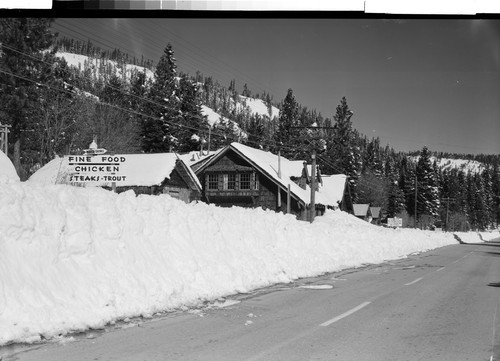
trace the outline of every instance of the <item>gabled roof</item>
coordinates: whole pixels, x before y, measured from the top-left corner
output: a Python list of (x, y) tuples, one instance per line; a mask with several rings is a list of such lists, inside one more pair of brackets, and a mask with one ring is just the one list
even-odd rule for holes
[(341, 201), (342, 201), (346, 184), (347, 176), (343, 174), (337, 174), (335, 175), (321, 175), (322, 183), (324, 184), (320, 188), (316, 198), (318, 198), (317, 202), (325, 205), (338, 206)]
[(373, 218), (376, 219), (380, 218), (381, 212), (381, 207), (370, 207), (370, 210)]
[[(241, 157), (247, 161), (276, 184), (286, 191), (289, 184), (292, 197), (298, 200), (304, 204), (309, 204), (311, 192), (308, 185), (305, 190), (290, 179), (293, 177), (301, 177), (304, 161), (297, 160), (291, 161), (283, 157), (279, 157), (273, 153), (249, 147), (239, 143), (233, 142), (196, 171), (199, 174), (222, 158), (230, 149), (235, 152)], [(327, 206), (337, 206), (342, 199), (344, 191), (346, 175), (335, 175), (333, 176), (323, 176), (323, 185), (315, 195), (315, 203)], [(280, 163), (281, 177), (278, 176), (278, 162)]]
[(6, 154), (1, 150), (0, 151), (0, 183), (4, 182), (19, 181), (20, 179), (17, 173), (13, 164)]
[(364, 217), (368, 215), (368, 213), (370, 206), (369, 204), (353, 204), (354, 215), (357, 216), (362, 216)]
[(195, 171), (215, 155), (219, 153), (223, 148), (214, 151), (210, 151), (204, 150), (202, 154), (198, 151), (192, 151), (188, 153), (178, 155), (184, 162), (184, 163), (192, 168)]
[[(169, 179), (171, 174), (175, 167), (177, 161), (184, 163), (186, 169), (190, 176), (199, 188), (202, 189), (199, 180), (189, 166), (188, 166), (174, 153), (150, 153), (146, 154), (113, 154), (114, 158), (122, 156), (126, 158), (125, 162), (121, 163), (120, 168), (120, 174), (125, 175), (127, 180), (117, 183), (117, 186), (147, 186), (160, 185), (165, 179)], [(69, 175), (71, 171), (67, 156), (60, 158), (56, 158), (51, 161), (32, 175), (29, 180), (39, 183), (50, 184), (65, 184), (69, 183)], [(111, 182), (95, 182), (87, 184), (90, 186), (111, 186)]]

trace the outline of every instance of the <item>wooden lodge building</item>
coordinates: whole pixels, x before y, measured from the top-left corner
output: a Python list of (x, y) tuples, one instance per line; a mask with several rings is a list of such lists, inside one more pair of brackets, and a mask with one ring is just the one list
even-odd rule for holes
[[(147, 194), (151, 195), (168, 194), (174, 198), (179, 199), (187, 203), (201, 199), (201, 185), (198, 179), (190, 167), (180, 158), (174, 153), (155, 153), (153, 154), (131, 154), (125, 155), (127, 161), (123, 165), (123, 172), (128, 175), (129, 179), (121, 184), (116, 184), (116, 192), (119, 193), (132, 189), (137, 194)], [(108, 184), (99, 184), (105, 188), (110, 189), (112, 185)]]
[[(235, 206), (268, 209), (294, 214), (298, 219), (307, 220), (309, 215), (311, 191), (308, 185), (310, 178), (310, 166), (305, 168), (305, 161), (291, 161), (273, 154), (237, 143), (233, 143), (217, 153), (202, 165), (197, 167), (195, 171), (202, 185), (202, 201), (225, 207)], [(319, 186), (316, 195), (316, 214), (320, 215), (324, 213), (326, 207), (335, 208), (341, 207), (346, 180), (345, 175), (324, 176), (326, 182), (322, 184), (322, 179), (318, 179)]]

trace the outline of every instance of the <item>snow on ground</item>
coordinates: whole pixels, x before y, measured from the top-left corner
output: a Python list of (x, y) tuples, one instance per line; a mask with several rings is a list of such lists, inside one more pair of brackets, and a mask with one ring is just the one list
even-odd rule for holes
[(279, 118), (279, 109), (271, 105), (271, 110), (269, 113), (269, 109), (263, 100), (244, 96), (240, 95), (239, 97), (243, 103), (236, 104), (240, 111), (242, 107), (245, 106), (249, 108), (251, 114), (257, 114), (263, 116), (269, 117), (271, 119), (275, 118)]
[(465, 171), (465, 172), (470, 171), (473, 173), (481, 173), (484, 169), (484, 165), (480, 162), (473, 160), (453, 159), (443, 158), (439, 158), (431, 157), (431, 161), (434, 162), (436, 160), (438, 167), (442, 169), (450, 170), (454, 168)]
[(499, 231), (483, 232), (455, 232), (454, 234), (456, 238), (460, 241), (464, 243), (479, 243), (484, 242), (491, 241), (497, 238), (500, 238), (500, 229)]
[[(473, 173), (481, 173), (484, 169), (484, 164), (480, 162), (473, 160), (458, 159), (442, 158), (438, 158), (431, 155), (430, 160), (433, 164), (434, 160), (439, 168), (445, 170), (449, 170), (456, 169), (461, 170), (465, 172), (471, 171)], [(414, 162), (418, 162), (419, 156), (411, 157)]]
[(409, 254), (456, 243), (452, 234), (403, 229), (394, 230), (373, 226), (341, 211), (332, 211), (310, 223), (298, 221), (292, 216), (259, 209), (221, 208), (202, 203), (185, 204), (166, 195), (154, 196), (136, 196), (132, 191), (117, 194), (98, 188), (84, 188), (65, 185), (47, 185), (28, 182), (13, 182), (0, 185), (0, 309), (0, 345), (12, 342), (35, 342), (77, 330), (101, 327), (112, 321), (135, 316), (150, 316), (157, 312), (195, 306), (205, 301), (282, 282), (401, 257)]
[(5, 183), (19, 182), (20, 179), (12, 163), (6, 154), (1, 151), (0, 149), (0, 184)]
[(210, 126), (212, 127), (222, 121), (227, 122), (231, 122), (231, 120), (227, 118), (220, 115), (210, 108), (204, 105), (201, 106), (202, 110), (202, 115), (207, 117), (207, 120)]
[[(83, 70), (86, 62), (90, 62), (90, 67), (96, 71), (98, 77), (98, 73), (100, 64), (103, 60), (95, 58), (91, 58), (87, 56), (83, 55), (70, 53), (66, 52), (58, 52), (55, 56), (65, 59), (69, 66), (73, 66), (79, 68)], [(131, 73), (135, 71), (140, 72), (145, 72), (147, 79), (153, 79), (154, 75), (153, 71), (143, 67), (131, 64), (125, 64), (126, 79), (130, 79)], [(117, 71), (116, 75), (120, 77), (123, 75), (121, 70), (116, 61), (110, 60), (104, 60), (104, 64), (110, 64), (116, 67)]]
[(220, 115), (212, 109), (202, 104), (201, 109), (202, 115), (207, 117), (207, 120), (210, 126), (213, 127), (220, 123), (231, 124), (234, 130), (234, 133), (238, 135), (243, 138), (247, 138), (248, 136), (241, 128), (237, 123), (233, 121), (226, 117)]

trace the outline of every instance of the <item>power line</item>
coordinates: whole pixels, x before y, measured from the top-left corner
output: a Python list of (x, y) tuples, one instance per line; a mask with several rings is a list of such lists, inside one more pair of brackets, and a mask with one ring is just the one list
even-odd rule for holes
[[(263, 85), (234, 67), (208, 53), (197, 46), (184, 39), (180, 36), (167, 29), (159, 29), (157, 24), (153, 22), (152, 25), (156, 31), (152, 31), (148, 36), (148, 43), (154, 43), (158, 44), (161, 40), (155, 41), (154, 39), (158, 38), (162, 32), (167, 32), (180, 40), (180, 46), (174, 52), (178, 51), (186, 57), (193, 70), (197, 70), (197, 63), (201, 64), (215, 72), (223, 76), (226, 74), (231, 74), (237, 78), (244, 79), (247, 83), (255, 85), (262, 91), (266, 91)], [(70, 34), (66, 33), (67, 36), (85, 41), (84, 38), (90, 39), (111, 49), (117, 48), (116, 46), (107, 44), (103, 41), (94, 38), (105, 40), (104, 38), (86, 29), (84, 29), (73, 23), (71, 25), (72, 29), (59, 21), (52, 26), (57, 30), (60, 26), (70, 32), (78, 34), (83, 38)], [(122, 48), (134, 54), (133, 50), (120, 46)], [(110, 30), (116, 34), (116, 32), (111, 26)], [(228, 73), (227, 68), (234, 69)], [(222, 72), (218, 71), (219, 66), (222, 70)], [(226, 67), (222, 69), (221, 64)], [(166, 45), (157, 45), (163, 47)], [(197, 55), (202, 53), (202, 56)], [(151, 21), (149, 25), (151, 26)]]
[[(147, 98), (133, 94), (123, 89), (118, 88), (107, 84), (108, 87), (121, 93), (152, 104), (172, 111), (176, 111), (176, 109), (172, 108), (167, 105), (158, 103), (148, 98)], [(54, 65), (54, 63), (50, 63), (39, 57), (24, 52), (20, 50), (7, 45), (1, 45), (5, 48), (15, 52), (21, 55), (26, 56), (50, 66)], [(263, 141), (264, 139), (254, 134), (245, 131), (244, 133), (248, 136), (252, 136), (257, 139), (261, 140), (261, 142), (249, 141), (248, 139), (247, 143), (254, 144), (259, 146), (263, 145), (276, 148), (278, 146), (276, 142), (267, 142)], [(154, 119), (158, 119), (158, 118), (141, 113), (133, 111), (135, 114), (147, 117)], [(225, 133), (219, 133), (215, 132), (214, 135), (223, 137), (223, 138), (227, 137)], [(196, 119), (203, 121), (205, 120), (205, 116), (200, 117), (196, 116), (192, 116)], [(293, 148), (291, 147), (287, 149), (290, 151), (303, 150), (302, 148)], [(164, 122), (169, 123), (176, 126), (181, 126), (180, 124), (171, 122), (169, 121), (163, 120)], [(66, 71), (68, 75), (73, 75), (70, 69), (62, 71)], [(114, 105), (110, 105), (123, 110), (127, 110)], [(78, 88), (73, 84), (69, 84), (76, 88)], [(15, 76), (12, 72), (10, 74)], [(27, 77), (25, 80), (29, 80)], [(195, 127), (190, 129), (196, 129)]]
[[(174, 110), (166, 105), (155, 102), (150, 99), (132, 94), (116, 87), (109, 86), (109, 87), (122, 93), (147, 102), (172, 110)], [(259, 142), (255, 141), (247, 141), (248, 144), (254, 144), (260, 146), (266, 146), (277, 147), (277, 142), (269, 142), (258, 136), (247, 132), (245, 132), (247, 135), (252, 136), (259, 140)], [(46, 84), (42, 84), (38, 81), (33, 80), (4, 70), (1, 71), (5, 73), (37, 84), (38, 85), (43, 85), (52, 89), (73, 94), (72, 92), (64, 89), (56, 88), (50, 86)], [(143, 113), (120, 107), (116, 105), (101, 102), (101, 103), (111, 107), (137, 115), (154, 119), (158, 119), (158, 117), (147, 115)], [(3, 45), (3, 47), (10, 50), (44, 63), (50, 66), (54, 64), (43, 60), (30, 54), (25, 53), (7, 45)], [(356, 180), (358, 184), (377, 192), (383, 192), (384, 188), (382, 187), (374, 187), (366, 183), (359, 179)], [(198, 128), (186, 126), (182, 124), (175, 123), (167, 120), (163, 120), (165, 123), (187, 129), (197, 131), (201, 131)], [(322, 161), (338, 171), (342, 173), (344, 171), (323, 157), (320, 157)], [(307, 149), (305, 145), (303, 148), (291, 147), (285, 147), (281, 146), (282, 149), (290, 151), (295, 151), (298, 149), (303, 150)], [(331, 127), (310, 127), (308, 128), (321, 129), (331, 129)], [(227, 134), (214, 132), (214, 135), (223, 137)], [(195, 116), (196, 119), (203, 120), (206, 118), (200, 117)], [(417, 185), (423, 186), (423, 183), (417, 182)]]
[[(176, 111), (177, 110), (165, 104), (161, 104), (154, 101), (148, 98), (142, 97), (131, 93), (123, 89), (118, 88), (108, 84), (106, 86), (120, 93), (152, 104), (172, 111)], [(51, 67), (53, 64), (31, 54), (29, 54), (7, 45), (3, 45), (4, 48), (8, 49), (17, 53), (31, 58), (46, 64)], [(244, 133), (248, 136), (252, 136), (258, 139), (259, 137), (256, 135), (245, 131)], [(193, 115), (193, 118), (203, 121), (205, 120), (205, 116), (199, 117)], [(169, 123), (173, 125), (180, 126), (178, 123), (174, 123), (164, 120), (164, 122)], [(227, 135), (223, 133), (220, 134), (214, 133), (213, 134), (219, 136), (224, 137)], [(70, 69), (66, 70), (64, 68), (68, 75), (73, 75)], [(261, 146), (263, 142), (259, 143), (250, 141), (247, 143), (253, 143)], [(268, 144), (268, 146), (276, 147), (276, 143)], [(298, 148), (290, 148), (290, 150), (295, 150)], [(136, 112), (136, 114), (141, 114), (141, 113)], [(71, 84), (72, 86), (76, 87), (75, 85)], [(142, 114), (143, 116), (147, 115)]]
[[(200, 129), (194, 127), (190, 127), (183, 124), (175, 123), (171, 121), (157, 117), (145, 114), (140, 112), (125, 108), (112, 104), (100, 102), (101, 104), (139, 116), (157, 120), (161, 120), (161, 121), (170, 125), (191, 130), (198, 132)], [(13, 76), (18, 78), (35, 84), (39, 86), (44, 86), (53, 90), (59, 91), (74, 95), (75, 93), (69, 90), (61, 88), (57, 88), (49, 85), (45, 83), (17, 74), (11, 72), (4, 68), (0, 68), (0, 72)], [(265, 142), (257, 142), (249, 141), (246, 143), (254, 144), (260, 146), (265, 145), (273, 147), (277, 147), (277, 143)], [(135, 96), (142, 100), (148, 101), (159, 106), (163, 106), (168, 109), (173, 109), (157, 103), (146, 98)], [(227, 137), (225, 133), (212, 132), (212, 135), (219, 136), (223, 138)], [(263, 140), (259, 137), (250, 133), (245, 132), (245, 134), (254, 136), (255, 138)], [(202, 117), (198, 117), (194, 116), (195, 119), (202, 120), (206, 120)], [(297, 148), (288, 148), (288, 150), (297, 150)], [(34, 57), (32, 57), (37, 60), (44, 61)], [(134, 95), (124, 92), (125, 93), (133, 96)]]

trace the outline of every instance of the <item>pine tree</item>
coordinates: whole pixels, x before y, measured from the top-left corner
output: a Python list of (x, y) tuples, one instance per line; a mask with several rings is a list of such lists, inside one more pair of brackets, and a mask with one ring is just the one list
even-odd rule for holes
[(357, 203), (357, 184), (359, 176), (359, 149), (356, 145), (356, 134), (352, 128), (351, 118), (353, 113), (349, 108), (345, 97), (343, 97), (340, 104), (336, 107), (336, 113), (334, 117), (333, 136), (327, 140), (327, 155), (330, 162), (325, 165), (325, 174), (336, 174), (340, 173), (345, 174), (348, 178), (348, 191), (353, 203)]
[(415, 217), (415, 191), (416, 187), (415, 176), (415, 169), (416, 165), (410, 160), (406, 157), (403, 157), (400, 164), (399, 180), (398, 184), (400, 188), (403, 192), (405, 196), (405, 208), (409, 215)]
[(440, 212), (442, 224), (444, 224), (448, 231), (463, 231), (467, 230), (466, 196), (465, 177), (463, 170), (454, 169), (443, 171), (441, 182), (441, 198), (442, 200)]
[(416, 166), (417, 188), (417, 209), (418, 213), (417, 218), (419, 218), (423, 215), (427, 215), (433, 218), (437, 218), (440, 203), (439, 192), (437, 180), (436, 170), (430, 159), (431, 155), (427, 147), (423, 146)]
[(294, 141), (294, 140), (298, 138), (299, 130), (292, 128), (298, 126), (299, 105), (296, 100), (292, 89), (288, 89), (287, 94), (281, 105), (278, 128), (274, 136), (274, 140), (276, 144), (275, 152), (281, 151), (283, 156), (290, 159), (295, 159), (295, 153), (287, 149)]
[(243, 89), (242, 95), (246, 97), (251, 97), (251, 93), (249, 89), (248, 88), (247, 84), (245, 82)]
[(250, 146), (255, 147), (261, 145), (263, 137), (265, 139), (265, 127), (264, 120), (257, 114), (255, 114), (250, 117), (249, 125), (247, 131), (249, 135), (248, 142)]
[(179, 140), (175, 150), (179, 152), (187, 152), (199, 149), (202, 137), (202, 133), (208, 129), (208, 123), (201, 113), (201, 101), (199, 98), (198, 88), (195, 82), (194, 82), (184, 75), (180, 80), (180, 93), (181, 97), (180, 110), (181, 113), (180, 124), (174, 136)]
[(39, 59), (43, 58), (43, 51), (49, 49), (54, 43), (54, 35), (50, 31), (50, 25), (53, 19), (39, 18), (0, 18), (0, 66), (2, 70), (0, 74), (0, 123), (11, 125), (9, 140), (10, 145), (13, 149), (13, 162), (22, 180), (28, 176), (28, 170), (33, 162), (38, 156), (33, 150), (27, 148), (33, 146), (33, 139), (27, 139), (28, 131), (33, 131), (33, 115), (38, 107), (37, 101), (40, 88), (36, 85), (46, 74)]
[(149, 105), (148, 114), (152, 116), (143, 122), (142, 127), (142, 147), (145, 152), (168, 152), (172, 150), (176, 144), (176, 140), (172, 130), (179, 120), (179, 105), (177, 77), (177, 69), (176, 60), (171, 45), (168, 43), (158, 63), (154, 76), (154, 81), (150, 90), (149, 97), (153, 103)]
[(142, 99), (147, 99), (146, 97), (149, 91), (151, 85), (148, 81), (145, 72), (137, 72), (132, 75), (130, 82), (130, 86), (128, 98), (127, 103), (130, 109), (135, 111), (139, 113), (144, 113), (146, 108), (149, 103)]
[(392, 218), (405, 209), (405, 203), (404, 192), (400, 187), (397, 180), (397, 174), (394, 172), (390, 172), (388, 179), (386, 190), (386, 202), (384, 207), (387, 217)]
[(108, 79), (104, 86), (103, 90), (100, 95), (99, 99), (103, 102), (120, 106), (127, 106), (127, 98), (125, 94), (127, 89), (126, 90), (126, 85), (116, 74), (112, 74)]
[(382, 176), (383, 170), (383, 165), (380, 154), (380, 142), (379, 138), (373, 138), (367, 145), (364, 153), (363, 160), (362, 173), (369, 171), (377, 176)]
[(494, 221), (494, 225), (498, 228), (500, 224), (500, 175), (499, 162), (494, 162), (492, 168), (492, 172), (491, 177), (493, 204), (492, 213)]
[(495, 222), (494, 207), (494, 201), (493, 186), (492, 181), (493, 175), (492, 173), (493, 171), (489, 164), (486, 164), (485, 168), (481, 174), (479, 175), (481, 178), (483, 190), (483, 197), (485, 208), (485, 216), (487, 219), (487, 223), (486, 228), (493, 227)]

